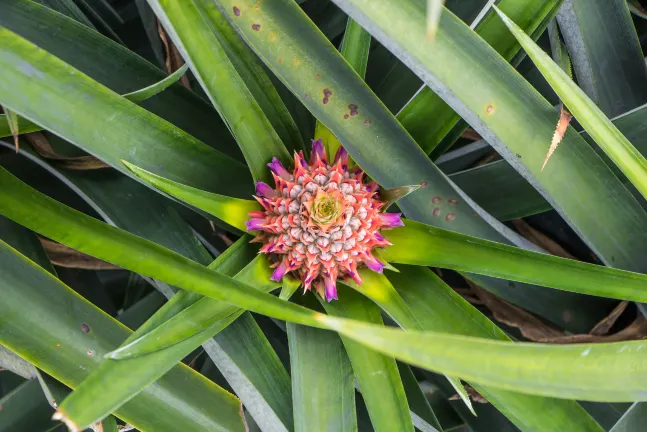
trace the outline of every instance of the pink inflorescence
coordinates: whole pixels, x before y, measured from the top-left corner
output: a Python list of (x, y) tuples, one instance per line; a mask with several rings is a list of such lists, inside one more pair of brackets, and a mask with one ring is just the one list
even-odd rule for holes
[(375, 248), (389, 246), (389, 242), (380, 235), (380, 230), (403, 225), (400, 213), (382, 213), (384, 203), (377, 198), (377, 183), (363, 181), (364, 173), (359, 167), (348, 169), (348, 152), (341, 146), (332, 165), (328, 161), (320, 138), (312, 143), (313, 147), (310, 165), (306, 162), (302, 152), (295, 154), (295, 166), (293, 172), (289, 172), (275, 157), (268, 165), (274, 174), (275, 189), (261, 181), (256, 184), (256, 198), (264, 210), (250, 213), (251, 219), (245, 223), (249, 231), (261, 231), (254, 241), (264, 243), (259, 252), (270, 254), (275, 269), (271, 279), (279, 282), (287, 272), (293, 272), (302, 280), (306, 291), (314, 285), (318, 293), (328, 301), (337, 298), (336, 282), (338, 278), (345, 280), (351, 279), (361, 285), (358, 267), (364, 265), (374, 271), (381, 273), (385, 265), (372, 255), (371, 251)]

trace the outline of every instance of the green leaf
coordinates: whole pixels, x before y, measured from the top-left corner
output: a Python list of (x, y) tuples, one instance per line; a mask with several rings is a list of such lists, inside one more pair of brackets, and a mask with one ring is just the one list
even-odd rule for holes
[(647, 196), (647, 161), (602, 112), (570, 78), (562, 71), (560, 67), (515, 24), (499, 10), (494, 7), (501, 18), (515, 36), (529, 56), (563, 102), (567, 105), (574, 115), (598, 144), (622, 171), (643, 196)]
[(20, 151), (19, 150), (19, 137), (20, 133), (19, 124), (19, 118), (14, 112), (7, 108), (3, 107), (5, 113), (5, 117), (11, 134), (14, 140), (15, 148), (16, 152)]
[(75, 4), (73, 0), (37, 0), (36, 2), (67, 16), (82, 24), (87, 27), (96, 31), (96, 27), (92, 23), (79, 7)]
[[(207, 298), (203, 298), (191, 304), (189, 295), (175, 295), (170, 302), (126, 340), (120, 349), (107, 354), (107, 359), (61, 407), (73, 419), (86, 419), (90, 416), (100, 417), (111, 410), (108, 405), (122, 403), (164, 374), (176, 363), (202, 343), (207, 351), (219, 365), (227, 364), (226, 377), (230, 380), (243, 372), (247, 374), (245, 378), (248, 389), (242, 391), (235, 382), (230, 382), (236, 391), (241, 393), (256, 416), (263, 410), (265, 424), (275, 424), (279, 421), (291, 423), (291, 411), (286, 419), (281, 413), (281, 378), (290, 383), (284, 368), (277, 369), (275, 365), (280, 365), (276, 356), (262, 357), (263, 349), (268, 350), (267, 341), (259, 338), (249, 340), (261, 331), (250, 327), (256, 325), (249, 315), (234, 306)], [(234, 248), (230, 248), (213, 263), (212, 267), (228, 273), (242, 265), (249, 255), (248, 237), (243, 237)], [(237, 277), (248, 282), (255, 281), (267, 291), (275, 287), (275, 283), (268, 284), (268, 268), (264, 259), (257, 259), (239, 273)], [(150, 343), (158, 343), (156, 347), (148, 348), (148, 356), (127, 355), (128, 346), (150, 347)], [(250, 358), (263, 359), (263, 365), (243, 365)], [(185, 332), (173, 341), (168, 339), (179, 332)], [(259, 404), (258, 397), (274, 398)], [(229, 334), (225, 336), (222, 332), (214, 339), (206, 341), (223, 330)], [(238, 353), (247, 354), (247, 360), (238, 358)], [(154, 339), (158, 335), (166, 338), (164, 342)], [(272, 390), (257, 387), (267, 383)], [(234, 347), (238, 343), (253, 348)], [(232, 372), (234, 368), (242, 370), (237, 373)], [(230, 326), (231, 322), (243, 324), (239, 325)], [(277, 414), (283, 418), (277, 419)]]
[(525, 250), (440, 229), (411, 221), (406, 221), (404, 227), (384, 232), (384, 236), (394, 245), (385, 249), (382, 255), (386, 260), (396, 263), (438, 267), (481, 274), (509, 280), (519, 281), (562, 290), (603, 297), (637, 301), (647, 301), (647, 275), (620, 270)]
[(124, 94), (123, 97), (133, 102), (138, 103), (148, 99), (161, 92), (179, 80), (184, 75), (188, 68), (186, 64), (162, 80), (145, 88), (132, 92)]
[(289, 151), (297, 151), (305, 148), (304, 144), (296, 124), (259, 59), (255, 55), (240, 37), (212, 0), (195, 0), (196, 4), (232, 63), (266, 116), (283, 143)]
[[(101, 363), (103, 353), (117, 346), (129, 334), (129, 330), (91, 304), (51, 275), (4, 243), (0, 241), (0, 265), (3, 276), (2, 280), (3, 300), (0, 304), (0, 314), (8, 319), (0, 332), (0, 343), (7, 347), (68, 386), (75, 388)], [(116, 412), (119, 417), (140, 429), (162, 431), (173, 431), (181, 427), (189, 427), (198, 430), (202, 427), (217, 429), (222, 427), (243, 430), (239, 401), (229, 394), (183, 365), (176, 365), (168, 374), (146, 389)], [(185, 411), (175, 409), (179, 404), (189, 404), (204, 413), (199, 419)], [(88, 333), (81, 331), (82, 324), (86, 324), (90, 329)], [(24, 308), (25, 303), (31, 305), (27, 314)]]
[[(0, 25), (18, 34), (109, 88), (120, 94), (131, 92), (146, 87), (163, 79), (168, 76), (156, 66), (148, 62), (130, 50), (93, 30), (49, 9), (27, 0), (7, 0), (0, 3)], [(165, 91), (142, 103), (141, 106), (165, 119), (214, 148), (238, 160), (242, 160), (242, 155), (232, 136), (215, 111), (209, 103), (180, 84), (174, 84)], [(157, 28), (154, 35), (159, 39)]]
[(647, 103), (647, 89), (642, 85), (647, 79), (647, 67), (626, 0), (566, 0), (556, 17), (573, 62), (578, 85), (607, 116), (614, 117)]
[(412, 419), (415, 427), (422, 431), (436, 432), (432, 428), (441, 431), (443, 430), (426, 396), (421, 389), (417, 379), (409, 366), (398, 362), (398, 369), (412, 414)]
[(8, 432), (13, 431), (46, 431), (56, 427), (57, 423), (51, 420), (53, 410), (45, 397), (37, 380), (29, 380), (22, 384), (10, 393), (0, 399), (0, 405), (2, 408), (2, 413), (0, 416), (0, 431)]
[(647, 404), (638, 402), (636, 402), (631, 407), (613, 427), (609, 432), (633, 432), (641, 429), (647, 420)]
[[(204, 297), (153, 328), (149, 323), (147, 331), (139, 331), (118, 349), (107, 354), (107, 358), (119, 360), (137, 357), (156, 352), (184, 341), (204, 331), (218, 321), (239, 316), (244, 312), (234, 305), (215, 301), (207, 297)], [(279, 284), (270, 280), (271, 274), (268, 259), (263, 255), (258, 255), (233, 278), (253, 286), (264, 292), (269, 292), (278, 287)], [(221, 255), (209, 268), (222, 271), (219, 267), (225, 258), (228, 260), (236, 257)], [(239, 249), (234, 253), (246, 255), (246, 249)], [(248, 242), (249, 238), (244, 236), (243, 241)]]
[(282, 288), (279, 297), (283, 300), (289, 300), (296, 291), (302, 284), (301, 280), (295, 277), (293, 277), (289, 275), (284, 276), (282, 280)]
[[(398, 204), (408, 218), (477, 237), (531, 247), (529, 243), (485, 213), (463, 194), (438, 170), (406, 131), (370, 90), (334, 47), (294, 2), (272, 0), (257, 9), (253, 0), (242, 0), (236, 4), (242, 13), (239, 17), (234, 14), (232, 5), (221, 0), (215, 0), (220, 8), (247, 42), (302, 103), (324, 124), (330, 129), (366, 173), (386, 189), (427, 182), (427, 186), (402, 199)], [(492, 279), (472, 276), (479, 284), (509, 300), (568, 328), (581, 330), (590, 328), (596, 321), (579, 308), (581, 301), (577, 296), (554, 291), (550, 293), (531, 286), (514, 286)], [(419, 42), (425, 38), (423, 28), (414, 43), (424, 52), (435, 51), (442, 42), (440, 35), (432, 47)], [(565, 322), (555, 304), (568, 304), (575, 311), (571, 322)], [(402, 18), (402, 23), (412, 20), (424, 26), (424, 10), (420, 8)], [(274, 44), (267, 41), (268, 32), (274, 32), (279, 40), (290, 40), (291, 44)], [(344, 119), (344, 115), (349, 113), (349, 105), (357, 105), (358, 115)], [(324, 104), (324, 88), (332, 92), (329, 103)], [(250, 26), (257, 22), (262, 24), (262, 31), (256, 32)], [(445, 13), (441, 22), (441, 32), (444, 20), (453, 20), (451, 13)], [(599, 218), (595, 219), (595, 228), (599, 235)], [(631, 232), (632, 237), (640, 229), (635, 226)], [(550, 135), (554, 127), (554, 121), (550, 119)], [(392, 27), (391, 20), (387, 17), (385, 25)], [(613, 218), (627, 217), (613, 212)], [(464, 89), (473, 94), (473, 90), (461, 84)], [(614, 254), (616, 259), (629, 254)], [(627, 210), (636, 211), (635, 207), (628, 205)], [(587, 208), (586, 217), (591, 218), (591, 213)], [(596, 190), (596, 203), (601, 192)], [(434, 60), (438, 67), (443, 63)], [(647, 237), (644, 246), (647, 251)], [(299, 60), (298, 68), (294, 63)]]
[[(0, 85), (0, 102), (8, 106), (20, 115), (53, 132), (101, 159), (127, 175), (136, 178), (120, 161), (126, 159), (143, 168), (176, 181), (192, 178), (184, 182), (213, 191), (226, 191), (233, 195), (246, 195), (250, 190), (251, 183), (246, 167), (207, 146), (174, 126), (101, 85), (37, 46), (6, 29), (0, 29), (0, 39), (4, 48), (0, 56), (3, 73)], [(53, 90), (64, 84), (68, 90), (63, 94)], [(16, 62), (22, 64), (21, 69), (15, 67)], [(67, 118), (75, 118), (72, 123)]]
[[(287, 323), (287, 332), (290, 349), (290, 358), (295, 425), (295, 432), (304, 432), (330, 430), (344, 432), (357, 430), (357, 421), (355, 411), (355, 398), (354, 377), (350, 362), (340, 338), (336, 333), (291, 323)], [(317, 303), (312, 296), (299, 298), (299, 303), (316, 307)]]
[[(458, 172), (449, 176), (465, 193), (471, 197), (488, 212), (500, 220), (509, 220), (528, 216), (550, 210), (551, 206), (512, 166), (505, 161), (497, 161), (476, 168)], [(614, 124), (632, 143), (643, 155), (647, 155), (647, 141), (643, 132), (643, 124), (647, 115), (647, 108), (642, 107), (617, 117), (612, 120)], [(596, 151), (617, 175), (622, 177), (622, 173), (608, 158), (597, 145), (593, 145)], [(595, 143), (585, 131), (579, 134), (591, 144)]]
[[(383, 311), (390, 315), (393, 320), (404, 329), (409, 330), (426, 330), (412, 313), (409, 308), (395, 290), (389, 281), (382, 275), (366, 270), (361, 270), (360, 272), (363, 282), (360, 286), (354, 283), (348, 284), (354, 289), (368, 297), (381, 307)], [(472, 406), (471, 401), (463, 385), (458, 378), (454, 377), (446, 376), (447, 379), (459, 395), (461, 399), (472, 413), (476, 415)]]
[[(387, 273), (388, 278), (393, 284), (406, 305), (424, 330), (486, 338), (503, 341), (510, 341), (509, 337), (491, 321), (446, 284), (428, 268), (403, 265), (399, 265), (400, 273)], [(488, 400), (522, 430), (600, 430), (595, 421), (574, 401), (534, 396), (511, 392), (491, 387), (483, 387), (475, 384), (480, 392), (487, 395)], [(466, 409), (464, 416), (472, 426), (472, 420), (483, 421), (481, 412), (476, 420)], [(545, 412), (552, 412), (552, 416), (546, 416)], [(480, 404), (476, 404), (476, 410), (479, 411)]]
[(402, 198), (419, 189), (423, 185), (412, 185), (408, 186), (404, 186), (396, 188), (386, 190), (384, 189), (380, 189), (379, 194), (382, 201), (386, 203), (384, 208), (388, 208), (392, 204), (393, 204)]
[[(423, 86), (420, 90), (397, 115), (398, 119), (421, 147), (425, 153), (431, 153), (441, 141), (460, 120), (460, 116), (436, 93), (429, 87)], [(538, 29), (543, 28), (542, 24), (548, 17), (553, 15), (555, 9), (561, 4), (561, 0), (503, 0), (498, 3), (499, 8), (504, 11), (527, 32), (535, 34)], [(475, 28), (475, 32), (508, 61), (512, 60), (520, 48), (519, 44), (507, 34), (503, 25), (491, 15), (487, 15)], [(435, 159), (446, 150), (447, 146), (432, 153), (432, 159)], [(467, 125), (463, 125), (460, 131), (461, 135)], [(433, 122), (428, 121), (433, 118)]]
[(256, 201), (240, 199), (207, 192), (158, 176), (131, 164), (126, 161), (122, 161), (134, 174), (148, 183), (171, 196), (200, 209), (214, 216), (243, 231), (247, 230), (245, 224), (250, 218), (249, 213), (255, 211), (262, 210), (261, 206)]
[[(413, 431), (413, 425), (404, 389), (395, 360), (391, 357), (376, 352), (363, 346), (361, 341), (341, 335), (342, 340), (350, 361), (369, 414), (373, 428), (376, 432), (386, 431)], [(379, 308), (366, 298), (350, 289), (338, 284), (339, 295), (342, 301), (321, 302), (329, 315), (344, 317), (383, 326)]]
[[(396, 3), (383, 0), (333, 0), (423, 78), (430, 87), (441, 94), (454, 109), (539, 191), (602, 261), (611, 266), (638, 271), (647, 269), (647, 261), (641, 258), (647, 253), (647, 214), (632, 195), (582, 138), (570, 128), (545, 171), (541, 173), (541, 165), (555, 128), (557, 114), (552, 106), (487, 44), (449, 13), (443, 15), (436, 41), (431, 48), (418, 43), (424, 36), (423, 7), (417, 0), (403, 0)], [(565, 327), (571, 326), (554, 313), (555, 300), (552, 311), (543, 308), (540, 314)], [(532, 301), (521, 303), (516, 298), (513, 302), (533, 311), (538, 310)], [(449, 211), (457, 217), (449, 216), (452, 223), (464, 218), (462, 212)], [(497, 241), (491, 237), (478, 233), (472, 235)], [(574, 301), (568, 309), (578, 310), (579, 306)], [(412, 219), (428, 222), (414, 215), (407, 215)], [(410, 196), (418, 198), (424, 195), (421, 191)], [(578, 200), (572, 199), (576, 189)], [(517, 292), (529, 291), (516, 287)], [(447, 225), (442, 228), (458, 230)], [(500, 295), (498, 290), (485, 286)], [(564, 100), (570, 109), (572, 104)], [(605, 206), (598, 203), (614, 203)]]
[[(12, 136), (11, 127), (10, 123), (9, 118), (6, 114), (0, 114), (0, 138)], [(41, 128), (25, 119), (18, 117), (18, 130), (22, 133), (27, 133), (36, 131), (41, 130)]]
[(268, 119), (232, 63), (194, 0), (149, 0), (149, 4), (190, 66), (194, 74), (229, 128), (241, 149), (256, 181), (272, 181), (271, 172), (265, 165), (275, 156), (286, 164), (289, 160), (290, 156)]
[(568, 50), (562, 40), (557, 27), (556, 21), (551, 21), (551, 22), (548, 28), (548, 33), (550, 38), (551, 48), (553, 58), (563, 71), (568, 75), (570, 79), (573, 79), (572, 63), (570, 57)]
[[(25, 145), (22, 152), (60, 178), (82, 197), (107, 221), (140, 236), (156, 242), (201, 263), (208, 263), (212, 260), (190, 230), (164, 198), (129, 178), (108, 170), (89, 176), (69, 171), (58, 171), (45, 163)], [(247, 313), (214, 338), (204, 343), (203, 347), (223, 371), (227, 379), (252, 415), (265, 427), (288, 427), (292, 422), (291, 403), (289, 391), (289, 378), (284, 368), (278, 369), (276, 356), (259, 329), (249, 324), (255, 322)], [(250, 237), (244, 237), (240, 242), (245, 251), (236, 261), (229, 259), (225, 268), (242, 268), (256, 254), (257, 248), (247, 245)], [(196, 302), (201, 296), (188, 292), (180, 292), (173, 304), (181, 310)], [(143, 368), (147, 370), (160, 366), (153, 356)], [(229, 256), (238, 248), (230, 247), (221, 256)], [(178, 354), (178, 361), (195, 347), (189, 346), (186, 352)], [(255, 358), (259, 362), (248, 362)], [(157, 285), (167, 286), (158, 281)], [(238, 343), (244, 341), (255, 343)], [(242, 319), (245, 324), (239, 325)]]
[[(47, 237), (114, 264), (186, 289), (278, 319), (335, 331), (380, 352), (415, 365), (484, 384), (515, 391), (588, 400), (617, 401), (636, 400), (647, 396), (639, 391), (642, 371), (639, 350), (646, 342), (627, 342), (626, 355), (616, 356), (617, 344), (558, 346), (535, 344), (511, 344), (426, 332), (393, 330), (356, 321), (327, 316), (266, 294), (198, 264), (164, 248), (105, 224), (64, 206), (26, 186), (1, 169), (0, 178), (4, 187), (0, 190), (0, 212)], [(550, 367), (536, 368), (536, 359), (558, 359)], [(596, 368), (604, 362), (617, 363), (601, 377)], [(473, 364), (470, 357), (477, 353), (485, 366)], [(584, 353), (595, 348), (597, 354), (588, 358)], [(439, 352), (442, 346), (453, 346), (452, 351)]]
[[(371, 42), (371, 36), (358, 24), (349, 18), (346, 27), (340, 50), (342, 55), (362, 79), (365, 78)], [(341, 144), (330, 130), (321, 122), (317, 121), (315, 132), (315, 139), (321, 138), (329, 158), (333, 158), (336, 154)], [(348, 117), (353, 113), (349, 112)]]

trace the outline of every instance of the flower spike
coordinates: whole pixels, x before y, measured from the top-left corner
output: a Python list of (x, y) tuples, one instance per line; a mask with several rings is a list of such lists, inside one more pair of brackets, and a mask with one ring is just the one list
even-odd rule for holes
[(365, 179), (364, 173), (358, 166), (348, 170), (348, 153), (343, 147), (339, 148), (332, 164), (328, 161), (322, 141), (312, 140), (312, 157), (309, 165), (301, 152), (295, 153), (293, 170), (289, 171), (275, 157), (268, 166), (273, 172), (275, 188), (260, 181), (256, 185), (256, 199), (264, 209), (250, 213), (251, 219), (245, 223), (249, 231), (260, 231), (254, 241), (262, 244), (260, 252), (270, 256), (274, 269), (271, 280), (280, 281), (289, 271), (302, 280), (305, 290), (313, 290), (327, 301), (337, 300), (337, 280), (351, 280), (358, 284), (363, 283), (357, 269), (364, 267), (381, 274), (386, 264), (377, 258), (379, 249), (391, 245), (380, 233), (381, 230), (403, 225), (400, 213), (382, 213), (386, 205), (379, 197), (377, 184)]

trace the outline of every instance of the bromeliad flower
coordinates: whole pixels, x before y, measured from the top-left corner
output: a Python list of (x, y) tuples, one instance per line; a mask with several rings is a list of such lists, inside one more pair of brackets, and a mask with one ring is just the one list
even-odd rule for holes
[(321, 139), (312, 142), (313, 147), (311, 161), (307, 164), (302, 153), (295, 154), (295, 167), (291, 174), (275, 157), (269, 165), (273, 173), (275, 189), (261, 181), (256, 184), (256, 198), (265, 210), (250, 213), (251, 219), (245, 223), (249, 231), (261, 231), (253, 241), (264, 243), (259, 252), (270, 254), (275, 269), (271, 280), (280, 281), (286, 273), (293, 272), (302, 280), (306, 291), (314, 286), (317, 292), (328, 301), (337, 298), (336, 281), (351, 279), (361, 285), (358, 267), (365, 266), (374, 271), (381, 273), (385, 265), (372, 254), (373, 249), (391, 245), (380, 234), (380, 229), (402, 226), (401, 213), (384, 213), (385, 203), (377, 197), (378, 184), (364, 180), (364, 172), (358, 167), (348, 169), (348, 152), (341, 146), (332, 164), (329, 164)]

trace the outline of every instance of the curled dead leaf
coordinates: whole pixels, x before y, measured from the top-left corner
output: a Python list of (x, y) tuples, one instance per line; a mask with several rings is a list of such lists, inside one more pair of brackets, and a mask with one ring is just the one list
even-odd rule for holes
[[(472, 387), (469, 385), (464, 385), (465, 389), (469, 397), (473, 402), (485, 404), (489, 402), (478, 392)], [(461, 400), (461, 396), (459, 394), (455, 394), (450, 397), (449, 400)]]
[(52, 263), (61, 267), (82, 269), (91, 270), (119, 270), (120, 268), (112, 264), (95, 258), (56, 242), (43, 238), (39, 239)]
[(93, 170), (97, 169), (110, 168), (110, 166), (102, 161), (90, 155), (86, 156), (68, 157), (57, 154), (51, 146), (46, 136), (40, 132), (25, 134), (25, 137), (37, 153), (44, 158), (55, 162), (56, 166), (59, 168), (74, 170)]
[(511, 221), (514, 226), (521, 235), (528, 240), (553, 255), (570, 259), (577, 259), (555, 241), (543, 233), (535, 229), (522, 219), (517, 219)]

